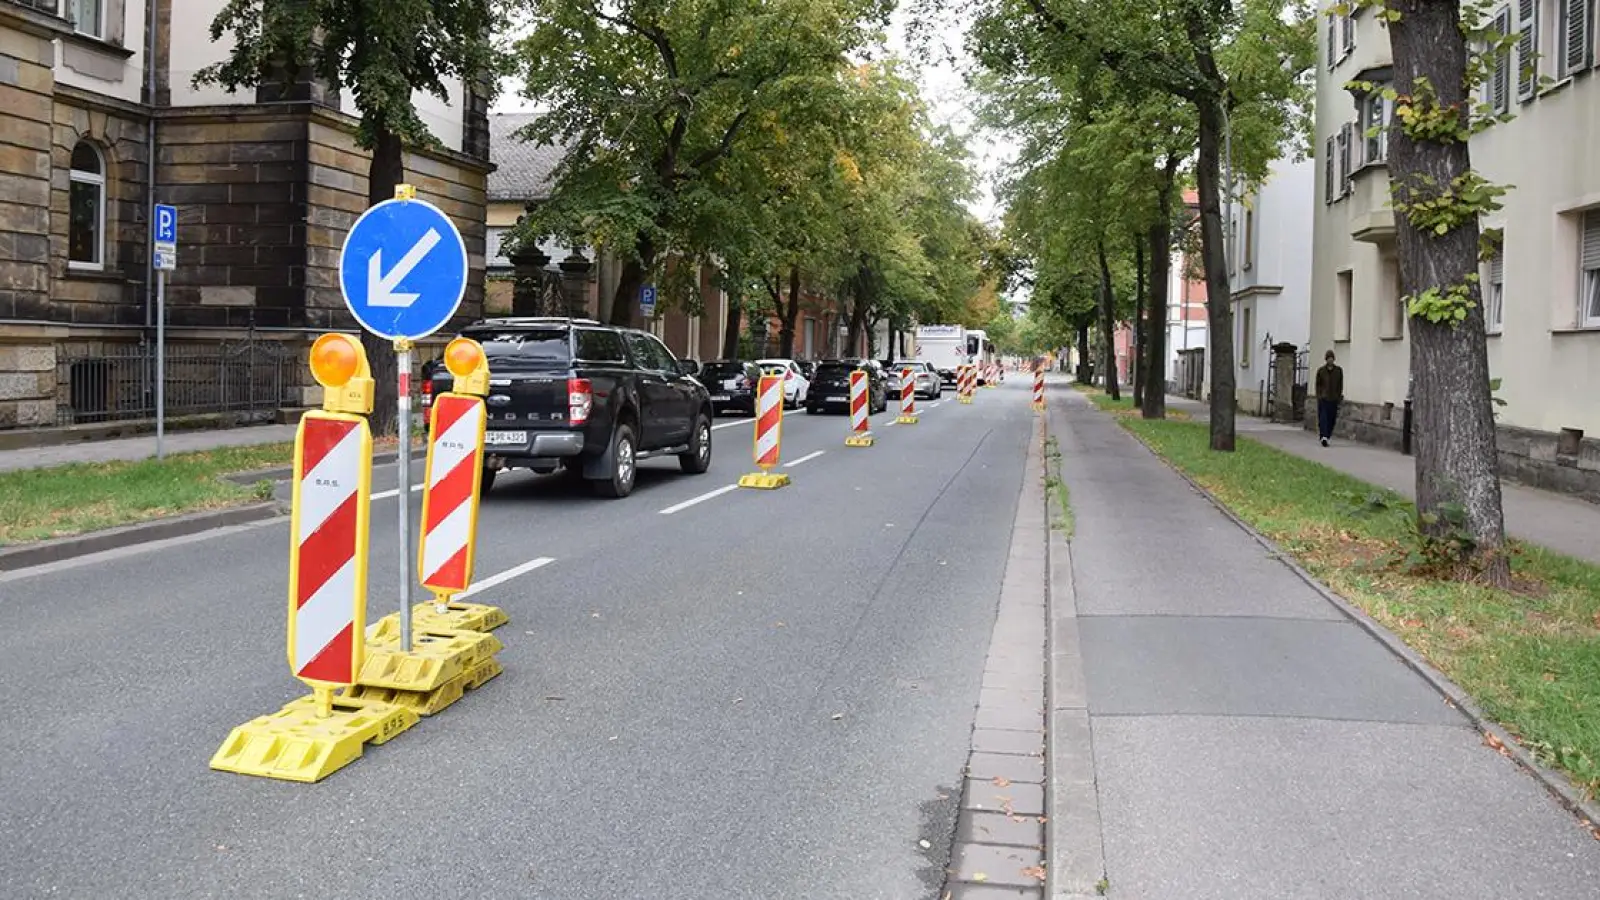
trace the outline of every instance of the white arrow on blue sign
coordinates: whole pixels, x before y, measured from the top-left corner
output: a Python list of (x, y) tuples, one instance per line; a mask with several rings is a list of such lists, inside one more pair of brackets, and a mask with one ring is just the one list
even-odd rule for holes
[(154, 267), (159, 270), (168, 271), (175, 269), (177, 238), (177, 211), (174, 205), (158, 204), (154, 209), (155, 224), (153, 242)]
[(419, 339), (431, 334), (447, 323), (460, 306), (467, 282), (467, 253), (462, 236), (448, 216), (427, 201), (393, 199), (377, 204), (366, 211), (351, 228), (340, 255), (340, 285), (347, 307), (363, 328), (386, 339)]

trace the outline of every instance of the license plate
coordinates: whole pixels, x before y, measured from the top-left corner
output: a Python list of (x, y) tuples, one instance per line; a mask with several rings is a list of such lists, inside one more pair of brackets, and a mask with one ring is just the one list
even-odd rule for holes
[(723, 381), (722, 386), (725, 390), (732, 390), (736, 388), (738, 383), (738, 379), (729, 379)]
[(714, 401), (728, 401), (731, 397), (727, 394), (715, 394), (710, 397)]
[(826, 399), (830, 402), (845, 402), (849, 399), (844, 395), (831, 395)]
[(522, 445), (528, 443), (528, 431), (487, 431), (485, 435), (485, 445)]

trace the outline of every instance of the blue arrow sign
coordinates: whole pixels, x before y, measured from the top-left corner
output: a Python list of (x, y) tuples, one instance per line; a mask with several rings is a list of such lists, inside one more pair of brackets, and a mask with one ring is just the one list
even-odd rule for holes
[(656, 288), (652, 285), (645, 285), (641, 288), (640, 303), (640, 308), (642, 316), (646, 318), (652, 318), (654, 314), (656, 304), (657, 296)]
[(467, 254), (461, 234), (447, 215), (426, 201), (394, 199), (372, 206), (352, 225), (340, 255), (340, 285), (347, 307), (363, 328), (386, 339), (418, 339), (433, 333), (449, 321), (460, 305), (467, 283)]

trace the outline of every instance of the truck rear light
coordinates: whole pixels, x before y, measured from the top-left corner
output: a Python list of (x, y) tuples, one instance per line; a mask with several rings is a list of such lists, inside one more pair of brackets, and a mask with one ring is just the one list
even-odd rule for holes
[(592, 386), (590, 380), (581, 378), (569, 378), (567, 383), (569, 411), (568, 419), (570, 424), (578, 425), (585, 424), (592, 409)]

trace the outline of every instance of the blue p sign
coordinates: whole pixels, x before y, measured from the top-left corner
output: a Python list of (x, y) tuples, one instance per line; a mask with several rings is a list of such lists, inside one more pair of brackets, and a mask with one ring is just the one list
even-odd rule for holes
[(156, 205), (155, 210), (155, 219), (154, 242), (158, 244), (170, 244), (175, 246), (176, 242), (177, 212), (175, 206), (169, 205)]

